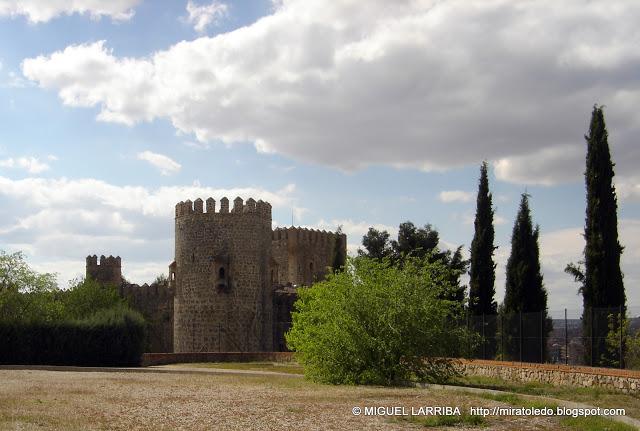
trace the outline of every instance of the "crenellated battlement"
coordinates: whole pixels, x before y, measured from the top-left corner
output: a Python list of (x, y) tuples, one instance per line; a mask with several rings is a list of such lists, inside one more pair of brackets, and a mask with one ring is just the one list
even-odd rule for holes
[(262, 218), (270, 220), (272, 207), (269, 203), (261, 200), (257, 201), (250, 197), (245, 203), (242, 198), (236, 197), (233, 201), (233, 207), (230, 209), (228, 198), (224, 197), (220, 200), (220, 209), (217, 211), (215, 199), (208, 197), (205, 203), (200, 197), (194, 201), (188, 200), (177, 203), (175, 207), (175, 217), (177, 218), (205, 214), (212, 216), (213, 215), (234, 214), (232, 215), (255, 214)]
[(115, 257), (111, 255), (107, 257), (101, 255), (98, 262), (98, 255), (90, 255), (86, 257), (86, 265), (97, 266), (105, 265), (108, 266), (121, 266), (121, 258), (118, 256)]
[(299, 242), (326, 244), (335, 240), (336, 233), (329, 231), (312, 229), (297, 227), (287, 227), (283, 228), (277, 228), (272, 231), (272, 240), (276, 241), (285, 240), (296, 240)]
[(119, 255), (115, 257), (111, 255), (107, 257), (101, 255), (98, 261), (97, 255), (90, 255), (86, 257), (86, 277), (91, 278), (102, 283), (110, 283), (118, 286), (122, 281), (121, 272), (121, 259)]

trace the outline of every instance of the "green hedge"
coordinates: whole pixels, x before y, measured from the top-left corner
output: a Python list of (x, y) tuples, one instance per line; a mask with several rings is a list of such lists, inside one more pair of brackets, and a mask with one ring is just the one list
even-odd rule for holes
[(9, 323), (0, 323), (0, 364), (37, 364), (91, 366), (132, 366), (139, 365), (146, 340), (146, 328), (144, 320), (139, 313), (120, 307), (99, 312), (89, 318), (81, 320), (57, 322)]

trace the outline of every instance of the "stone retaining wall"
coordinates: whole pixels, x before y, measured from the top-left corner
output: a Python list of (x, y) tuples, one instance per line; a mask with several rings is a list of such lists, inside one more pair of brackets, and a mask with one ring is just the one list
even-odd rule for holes
[(294, 360), (292, 352), (199, 352), (197, 353), (144, 353), (142, 359), (142, 366), (161, 365), (179, 363), (222, 362), (289, 362)]
[(511, 381), (530, 382), (539, 382), (559, 386), (600, 387), (625, 393), (640, 395), (640, 371), (590, 367), (560, 365), (556, 364), (543, 364), (482, 360), (460, 360), (464, 374), (493, 377)]
[[(539, 382), (559, 386), (600, 387), (625, 393), (640, 395), (640, 371), (552, 364), (525, 363), (502, 361), (457, 359), (464, 374), (499, 378), (510, 381), (529, 382)], [(142, 361), (142, 366), (158, 365), (178, 363), (213, 362), (289, 362), (295, 360), (293, 352), (204, 352), (200, 353), (144, 353)]]

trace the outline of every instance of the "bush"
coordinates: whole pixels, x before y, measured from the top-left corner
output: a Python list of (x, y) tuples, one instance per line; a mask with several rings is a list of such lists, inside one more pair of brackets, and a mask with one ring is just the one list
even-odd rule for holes
[(298, 359), (304, 366), (306, 376), (314, 381), (336, 384), (402, 384), (413, 379), (423, 382), (443, 382), (457, 374), (455, 364), (449, 357), (461, 356), (462, 350), (471, 342), (469, 333), (460, 325), (454, 324), (462, 313), (461, 302), (445, 300), (455, 287), (451, 285), (451, 270), (440, 262), (430, 262), (428, 256), (422, 259), (408, 258), (401, 268), (363, 257), (348, 260), (344, 271), (329, 275), (326, 281), (298, 290), (299, 295), (292, 318), (292, 327), (286, 337), (289, 348), (295, 351)]
[(0, 364), (39, 364), (93, 366), (126, 366), (139, 365), (146, 337), (145, 322), (140, 314), (123, 307), (118, 307), (99, 312), (84, 320), (53, 322), (0, 322)]

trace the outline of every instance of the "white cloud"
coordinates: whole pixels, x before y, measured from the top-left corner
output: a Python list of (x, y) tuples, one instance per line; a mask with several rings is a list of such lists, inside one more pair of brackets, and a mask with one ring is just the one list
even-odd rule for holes
[(163, 187), (152, 189), (139, 186), (118, 186), (94, 179), (54, 179), (32, 178), (14, 180), (0, 176), (0, 236), (2, 240), (1, 248), (7, 250), (24, 250), (36, 267), (49, 271), (60, 272), (59, 281), (63, 286), (70, 279), (84, 272), (84, 258), (90, 254), (116, 254), (122, 256), (124, 274), (131, 281), (139, 283), (149, 282), (173, 260), (173, 217), (176, 203), (187, 199), (214, 197), (218, 202), (223, 196), (262, 199), (271, 203), (275, 209), (290, 208), (294, 201), (295, 185), (290, 184), (279, 190), (272, 191), (254, 187), (223, 189), (212, 188), (200, 185)]
[(579, 161), (591, 107), (596, 102), (606, 104), (610, 138), (619, 174), (629, 175), (640, 163), (640, 153), (634, 150), (640, 129), (640, 93), (636, 73), (640, 60), (636, 42), (640, 37), (640, 2), (612, 0), (605, 4), (583, 0), (520, 2), (501, 0), (424, 0), (355, 2), (347, 0), (290, 0), (274, 3), (274, 12), (252, 24), (227, 33), (181, 42), (149, 56), (134, 58), (118, 56), (102, 42), (69, 46), (61, 51), (23, 61), (23, 74), (44, 88), (56, 90), (65, 106), (99, 107), (98, 120), (126, 124), (168, 118), (180, 133), (191, 134), (200, 142), (253, 142), (257, 150), (350, 170), (377, 164), (428, 169), (443, 169), (477, 163), (483, 159), (498, 160), (498, 176), (506, 181), (546, 184), (578, 180), (582, 169)]
[(585, 148), (576, 145), (545, 148), (532, 154), (502, 158), (496, 161), (494, 165), (496, 178), (503, 181), (519, 184), (541, 185), (550, 186), (562, 182), (576, 182), (581, 180), (583, 174), (585, 161)]
[[(564, 272), (566, 265), (571, 262), (577, 262), (581, 260), (584, 246), (583, 228), (576, 227), (547, 232), (542, 231), (539, 242), (540, 248), (540, 258), (545, 285), (549, 296), (548, 307), (556, 316), (565, 308), (569, 309), (569, 315), (579, 316), (582, 308), (582, 297), (578, 295), (578, 284), (574, 282), (572, 277)], [(619, 240), (625, 248), (621, 260), (628, 305), (639, 306), (640, 288), (640, 220), (636, 219), (620, 219), (619, 224)], [(497, 250), (495, 259), (498, 264), (496, 271), (496, 288), (497, 296), (501, 301), (504, 294), (506, 264), (510, 249), (508, 245)]]
[(640, 202), (640, 176), (631, 176), (627, 177), (623, 177), (615, 180), (617, 197), (624, 201), (631, 201)]
[(72, 0), (0, 0), (0, 17), (5, 16), (15, 17), (16, 16), (25, 16), (31, 23), (39, 23), (46, 22), (61, 15), (84, 14), (88, 14), (93, 19), (98, 19), (103, 16), (107, 16), (114, 20), (120, 21), (129, 20), (134, 14), (133, 8), (143, 0)]
[(186, 7), (188, 13), (187, 22), (193, 25), (195, 30), (199, 33), (205, 33), (208, 27), (217, 25), (221, 20), (227, 16), (228, 10), (228, 5), (214, 0), (210, 5), (198, 5), (189, 0)]
[(342, 232), (347, 235), (347, 250), (350, 255), (356, 255), (358, 248), (362, 248), (362, 238), (368, 231), (370, 226), (380, 231), (386, 230), (390, 235), (391, 239), (397, 238), (398, 227), (391, 226), (378, 223), (371, 223), (363, 221), (355, 221), (351, 219), (338, 219), (326, 220), (322, 219), (312, 225), (307, 225), (301, 226), (312, 229), (325, 230), (335, 232), (338, 226), (342, 226)]
[(137, 154), (137, 158), (147, 162), (158, 169), (159, 169), (162, 175), (169, 175), (174, 174), (180, 171), (181, 165), (172, 159), (167, 156), (149, 151), (145, 151)]
[(45, 163), (41, 162), (38, 158), (32, 157), (21, 157), (19, 158), (9, 158), (0, 160), (0, 167), (9, 168), (19, 168), (24, 170), (31, 174), (38, 174), (50, 169), (50, 166)]
[(475, 197), (474, 193), (464, 191), (456, 190), (451, 191), (443, 191), (439, 193), (438, 198), (441, 202), (447, 203), (456, 202), (471, 202)]
[(207, 150), (211, 148), (210, 144), (206, 142), (202, 142), (186, 141), (182, 144), (190, 148), (192, 148), (198, 150)]

